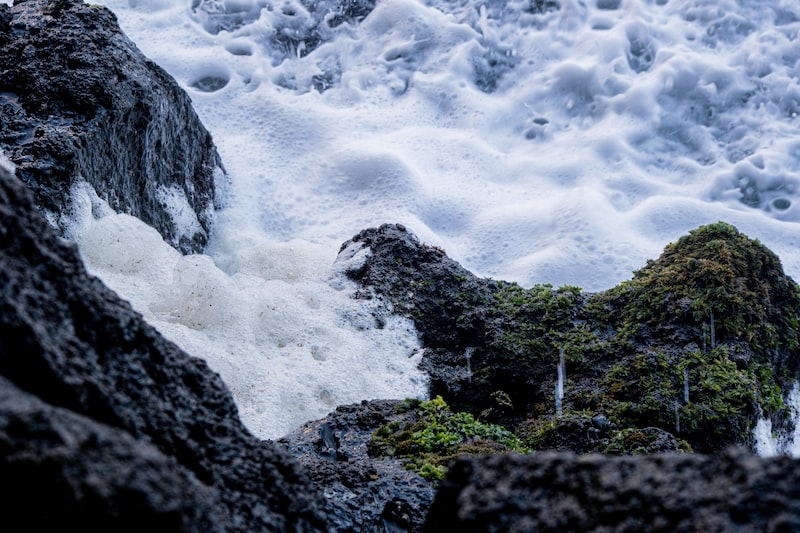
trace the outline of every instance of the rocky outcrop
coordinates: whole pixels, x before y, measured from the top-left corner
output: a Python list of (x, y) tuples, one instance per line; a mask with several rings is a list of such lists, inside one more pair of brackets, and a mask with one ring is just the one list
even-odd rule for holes
[[(365, 255), (364, 262), (347, 273), (362, 286), (355, 297), (382, 299), (391, 310), (414, 320), (426, 349), (421, 366), (431, 376), (431, 396), (441, 395), (454, 410), (467, 411), (488, 422), (499, 422), (518, 433), (532, 449), (568, 444), (552, 432), (569, 430), (574, 437), (573, 452), (670, 449), (716, 452), (730, 445), (752, 446), (752, 430), (760, 414), (767, 414), (786, 431), (792, 430), (784, 404), (800, 368), (800, 287), (785, 274), (776, 255), (727, 224), (719, 223), (701, 227), (668, 246), (662, 256), (635, 273), (633, 279), (602, 293), (588, 294), (576, 287), (540, 285), (527, 289), (512, 283), (475, 277), (435, 247), (424, 245), (399, 224), (364, 230), (341, 247), (342, 258)], [(590, 426), (597, 416), (610, 422), (604, 432)]]
[(406, 469), (398, 458), (372, 453), (373, 435), (379, 428), (394, 424), (398, 426), (408, 421), (412, 413), (398, 408), (400, 401), (365, 401), (360, 404), (341, 406), (322, 420), (310, 422), (279, 441), (308, 471), (316, 487), (325, 495), (326, 509), (331, 529), (335, 531), (371, 533), (377, 531), (397, 532), (414, 532), (420, 530), (434, 495), (435, 485), (418, 474)]
[(203, 251), (212, 225), (215, 199), (215, 180), (222, 177), (221, 163), (211, 137), (194, 112), (189, 98), (165, 71), (146, 58), (119, 28), (115, 16), (106, 8), (73, 0), (27, 0), (0, 6), (0, 149), (16, 166), (16, 174), (33, 191), (36, 203), (55, 225), (70, 203), (70, 187), (79, 177), (89, 182), (114, 210), (134, 215), (158, 230), (167, 241), (184, 253)]
[[(209, 520), (225, 531), (325, 531), (326, 527), (321, 499), (298, 464), (276, 445), (255, 439), (241, 423), (232, 397), (220, 377), (201, 360), (189, 356), (161, 336), (112, 291), (86, 272), (74, 245), (60, 239), (35, 208), (30, 194), (22, 183), (0, 168), (0, 369), (3, 412), (0, 423), (0, 468), (6, 492), (20, 486), (33, 492), (32, 482), (46, 486), (36, 493), (36, 513), (58, 517), (60, 528), (84, 525), (83, 518), (64, 506), (108, 513), (96, 523), (116, 523), (112, 529), (129, 530), (124, 519), (141, 510), (167, 521), (180, 530), (204, 530)], [(6, 523), (27, 523), (31, 504), (3, 507)]]
[(565, 532), (627, 532), (650, 531), (678, 532), (709, 531), (796, 531), (800, 526), (800, 462), (784, 457), (769, 459), (758, 458), (740, 450), (732, 449), (717, 455), (657, 455), (642, 457), (615, 457), (544, 452), (525, 456), (493, 456), (460, 460), (451, 469), (432, 506), (423, 531), (432, 532), (447, 531), (497, 533), (512, 531)]

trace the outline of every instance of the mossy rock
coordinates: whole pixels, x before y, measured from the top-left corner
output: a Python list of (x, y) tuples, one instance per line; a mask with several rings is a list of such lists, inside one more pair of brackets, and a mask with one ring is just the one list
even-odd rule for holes
[(684, 440), (675, 438), (672, 434), (660, 428), (650, 427), (643, 428), (629, 428), (613, 431), (602, 453), (613, 455), (648, 455), (656, 453), (689, 453), (693, 451), (690, 445)]
[(407, 469), (415, 471), (430, 481), (438, 481), (444, 478), (447, 467), (459, 456), (492, 453), (527, 452), (527, 450), (516, 436), (501, 426), (479, 422), (471, 414), (463, 412), (453, 413), (441, 397), (428, 401), (409, 399), (398, 405), (395, 411), (409, 415), (403, 420), (381, 426), (374, 432), (369, 454), (375, 456), (388, 456), (402, 458)]
[[(666, 247), (661, 256), (633, 274), (633, 278), (605, 292), (590, 294), (572, 286), (537, 285), (529, 289), (502, 281), (477, 279), (439, 251), (418, 243), (396, 225), (361, 233), (373, 253), (353, 276), (417, 324), (426, 348), (421, 367), (431, 375), (431, 396), (441, 395), (454, 410), (463, 411), (513, 430), (524, 420), (555, 417), (555, 392), (560, 358), (566, 373), (561, 410), (566, 419), (604, 413), (617, 424), (620, 431), (654, 427), (683, 439), (696, 451), (713, 452), (732, 444), (752, 445), (752, 428), (762, 414), (786, 424), (783, 403), (800, 371), (800, 288), (783, 271), (778, 257), (756, 240), (750, 239), (728, 224), (720, 222), (699, 228)], [(562, 423), (561, 427), (566, 439), (571, 429)]]
[(618, 300), (616, 307), (621, 310), (613, 318), (622, 335), (650, 343), (665, 342), (682, 345), (692, 342), (709, 350), (720, 344), (736, 345), (757, 363), (779, 366), (794, 374), (798, 370), (800, 339), (798, 328), (798, 312), (800, 308), (800, 292), (796, 283), (784, 274), (779, 258), (757, 240), (750, 239), (728, 224), (720, 222), (698, 228), (666, 247), (661, 256), (634, 273), (633, 279), (597, 296), (596, 300)]

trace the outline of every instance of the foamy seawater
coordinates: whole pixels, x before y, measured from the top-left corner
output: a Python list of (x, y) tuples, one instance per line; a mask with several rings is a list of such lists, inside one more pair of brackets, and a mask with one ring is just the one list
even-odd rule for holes
[[(229, 383), (248, 425), (260, 436), (277, 437), (338, 404), (362, 399), (424, 395), (424, 380), (414, 369), (418, 349), (413, 327), (398, 321), (377, 329), (362, 308), (346, 298), (352, 290), (331, 265), (341, 243), (365, 227), (398, 221), (479, 275), (532, 283), (574, 284), (593, 291), (612, 287), (690, 229), (721, 219), (778, 252), (788, 274), (800, 279), (800, 40), (800, 4), (793, 0), (426, 0), (356, 0), (344, 14), (330, 0), (104, 0), (133, 41), (187, 90), (200, 117), (213, 135), (231, 179), (207, 256), (179, 258), (142, 225), (118, 215), (75, 224), (87, 264), (181, 346), (211, 363)], [(116, 235), (140, 244), (139, 252), (107, 252)], [(139, 269), (117, 257), (137, 253)], [(91, 191), (77, 191), (78, 202), (91, 203)]]

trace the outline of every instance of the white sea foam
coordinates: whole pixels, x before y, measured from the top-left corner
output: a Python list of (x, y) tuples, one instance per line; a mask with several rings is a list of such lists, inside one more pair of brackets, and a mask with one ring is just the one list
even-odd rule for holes
[(784, 435), (776, 435), (773, 431), (771, 419), (763, 417), (758, 420), (754, 429), (755, 447), (758, 454), (765, 457), (770, 457), (780, 455), (788, 455), (792, 457), (800, 457), (800, 384), (795, 383), (785, 401), (785, 408), (788, 412), (788, 416), (792, 418), (795, 426), (792, 434)]
[(71, 236), (77, 241), (87, 267), (123, 296), (166, 336), (194, 355), (205, 358), (223, 377), (237, 401), (242, 419), (257, 436), (277, 438), (308, 420), (319, 418), (339, 405), (375, 398), (422, 397), (426, 394), (426, 379), (416, 368), (421, 354), (412, 323), (394, 315), (375, 320), (373, 305), (352, 300), (355, 285), (342, 274), (344, 268), (364, 260), (364, 251), (353, 250), (352, 259), (331, 265), (333, 251), (302, 241), (274, 242), (259, 233), (222, 225), (213, 254), (183, 256), (166, 244), (156, 231), (132, 216), (112, 213), (88, 184), (82, 182), (74, 188)]
[[(110, 259), (103, 250), (116, 235), (126, 244), (156, 247), (146, 229), (119, 215), (96, 221), (96, 269), (105, 279), (122, 278), (118, 290), (189, 351), (207, 358), (226, 376), (252, 426), (263, 435), (274, 436), (307, 417), (322, 415), (325, 407), (288, 416), (287, 412), (352, 380), (364, 385), (362, 396), (405, 395), (401, 385), (387, 391), (380, 373), (361, 373), (376, 351), (349, 347), (362, 337), (340, 317), (362, 311), (325, 281), (339, 244), (364, 227), (398, 221), (479, 274), (530, 283), (570, 283), (594, 291), (615, 285), (691, 228), (721, 219), (777, 251), (789, 275), (800, 276), (800, 116), (800, 4), (793, 0), (560, 0), (561, 9), (535, 13), (536, 2), (381, 0), (363, 21), (330, 27), (297, 0), (242, 0), (237, 2), (142, 0), (104, 0), (137, 45), (185, 86), (218, 147), (232, 179), (226, 209), (220, 213), (207, 258), (172, 259), (164, 266), (125, 251)], [(401, 360), (414, 350), (404, 324), (383, 333), (400, 343)], [(327, 368), (314, 358), (312, 346), (329, 350)], [(270, 374), (270, 380), (236, 381), (239, 375)], [(272, 322), (259, 316), (285, 316)]]

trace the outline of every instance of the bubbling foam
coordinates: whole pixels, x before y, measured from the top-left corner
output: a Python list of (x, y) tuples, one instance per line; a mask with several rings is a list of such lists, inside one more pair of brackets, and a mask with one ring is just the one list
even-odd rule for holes
[(376, 320), (375, 316), (386, 313), (376, 306), (350, 299), (356, 286), (344, 277), (343, 269), (364, 258), (363, 253), (349, 262), (331, 265), (330, 250), (301, 241), (275, 242), (247, 229), (217, 233), (207, 255), (182, 256), (164, 242), (156, 231), (135, 218), (102, 208), (99, 219), (92, 215), (92, 205), (103, 205), (89, 184), (82, 183), (75, 187), (70, 235), (77, 243), (89, 271), (101, 277), (111, 288), (128, 297), (135, 308), (162, 333), (190, 353), (205, 358), (230, 387), (246, 425), (261, 438), (278, 438), (309, 420), (322, 417), (338, 405), (374, 398), (425, 397), (427, 380), (416, 367), (422, 354), (412, 322), (390, 314)]

